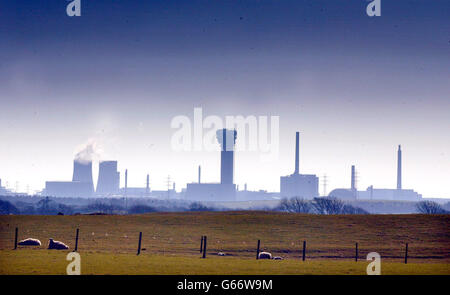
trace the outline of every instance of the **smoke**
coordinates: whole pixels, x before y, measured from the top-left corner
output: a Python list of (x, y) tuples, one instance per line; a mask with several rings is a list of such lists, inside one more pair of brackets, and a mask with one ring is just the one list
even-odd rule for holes
[(76, 148), (75, 161), (85, 164), (86, 164), (95, 160), (99, 160), (103, 152), (99, 144), (96, 140), (91, 138), (86, 143), (81, 145)]

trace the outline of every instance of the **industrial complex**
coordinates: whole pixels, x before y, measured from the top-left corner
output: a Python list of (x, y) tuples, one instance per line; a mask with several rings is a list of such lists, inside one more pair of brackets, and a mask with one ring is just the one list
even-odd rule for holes
[[(236, 130), (220, 129), (216, 132), (217, 141), (220, 146), (220, 182), (214, 183), (202, 183), (201, 178), (201, 167), (198, 165), (198, 181), (189, 184), (177, 192), (174, 181), (170, 187), (170, 180), (166, 190), (151, 190), (150, 185), (150, 175), (146, 174), (145, 187), (128, 187), (128, 169), (124, 173), (124, 187), (120, 187), (120, 174), (117, 161), (100, 161), (96, 188), (95, 190), (92, 169), (92, 161), (82, 161), (76, 158), (73, 162), (73, 176), (71, 181), (46, 181), (44, 190), (39, 194), (44, 196), (65, 197), (141, 197), (181, 199), (193, 201), (238, 201), (271, 200), (296, 197), (306, 199), (311, 199), (319, 197), (319, 177), (313, 174), (300, 174), (300, 133), (296, 131), (295, 144), (295, 153), (294, 172), (289, 175), (280, 177), (280, 192), (268, 192), (264, 190), (247, 190), (247, 183), (241, 191), (234, 181), (234, 174), (235, 166), (234, 157), (237, 134)], [(332, 190), (327, 196), (347, 200), (394, 200), (417, 201), (423, 197), (412, 189), (403, 189), (402, 184), (402, 152), (400, 144), (397, 151), (397, 188), (375, 188), (371, 185), (365, 190), (358, 190), (356, 182), (356, 170), (355, 165), (351, 165), (350, 182), (350, 188), (340, 188)], [(0, 179), (0, 194), (7, 195), (17, 194), (3, 187)]]
[(330, 192), (329, 196), (347, 200), (400, 200), (417, 201), (421, 199), (422, 195), (418, 194), (418, 193), (411, 189), (402, 189), (402, 154), (401, 147), (399, 144), (397, 154), (397, 187), (394, 189), (377, 189), (370, 185), (365, 191), (358, 191), (356, 187), (356, 174), (355, 167), (356, 166), (352, 165), (351, 170), (351, 185), (350, 189), (336, 189)]
[(198, 183), (188, 183), (185, 194), (185, 198), (189, 200), (210, 201), (214, 200), (225, 201), (236, 201), (236, 186), (234, 183), (234, 149), (236, 140), (237, 132), (233, 130), (222, 129), (217, 131), (216, 134), (217, 140), (221, 147), (221, 167), (220, 174), (221, 176), (220, 183), (201, 183), (201, 167), (199, 167), (199, 172)]

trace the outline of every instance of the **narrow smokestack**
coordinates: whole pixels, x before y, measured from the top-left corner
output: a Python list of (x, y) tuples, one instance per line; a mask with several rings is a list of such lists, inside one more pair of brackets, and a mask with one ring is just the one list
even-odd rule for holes
[(402, 189), (402, 158), (401, 145), (398, 146), (397, 165), (397, 189), (400, 190)]
[(351, 168), (351, 189), (353, 192), (356, 191), (356, 180), (355, 169), (355, 165), (352, 165)]
[(127, 190), (128, 184), (127, 186), (128, 178), (128, 171), (126, 168), (125, 173), (125, 194), (127, 194)]
[(146, 195), (148, 195), (150, 191), (149, 182), (149, 174), (147, 174), (146, 181)]
[(299, 132), (296, 132), (296, 139), (295, 156), (295, 170), (294, 174), (299, 174)]
[(201, 167), (199, 164), (198, 169), (198, 183), (201, 183)]

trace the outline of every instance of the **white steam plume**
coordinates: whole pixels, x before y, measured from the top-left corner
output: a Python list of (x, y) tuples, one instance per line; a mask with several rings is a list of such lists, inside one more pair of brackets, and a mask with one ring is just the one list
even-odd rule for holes
[(99, 160), (103, 152), (101, 148), (96, 140), (91, 138), (84, 144), (78, 146), (75, 151), (75, 161), (85, 164), (86, 164), (95, 160)]

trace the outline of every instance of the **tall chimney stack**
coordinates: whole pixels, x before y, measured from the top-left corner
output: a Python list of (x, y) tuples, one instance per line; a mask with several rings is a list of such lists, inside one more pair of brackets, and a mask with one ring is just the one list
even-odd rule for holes
[(198, 169), (198, 183), (201, 183), (201, 167), (199, 164)]
[(127, 190), (128, 184), (127, 186), (128, 178), (128, 171), (126, 168), (125, 173), (125, 195), (127, 194)]
[(218, 141), (221, 146), (221, 184), (234, 184), (234, 148), (237, 134), (236, 130), (222, 129), (216, 130), (216, 136)]
[(147, 174), (146, 181), (146, 195), (149, 195), (150, 191), (149, 182), (149, 174)]
[(352, 165), (351, 168), (351, 191), (354, 192), (356, 191), (356, 178), (355, 165)]
[(398, 146), (397, 164), (397, 189), (400, 190), (402, 189), (402, 158), (401, 145)]
[(295, 169), (294, 174), (299, 174), (299, 132), (296, 132), (296, 139), (295, 156)]

